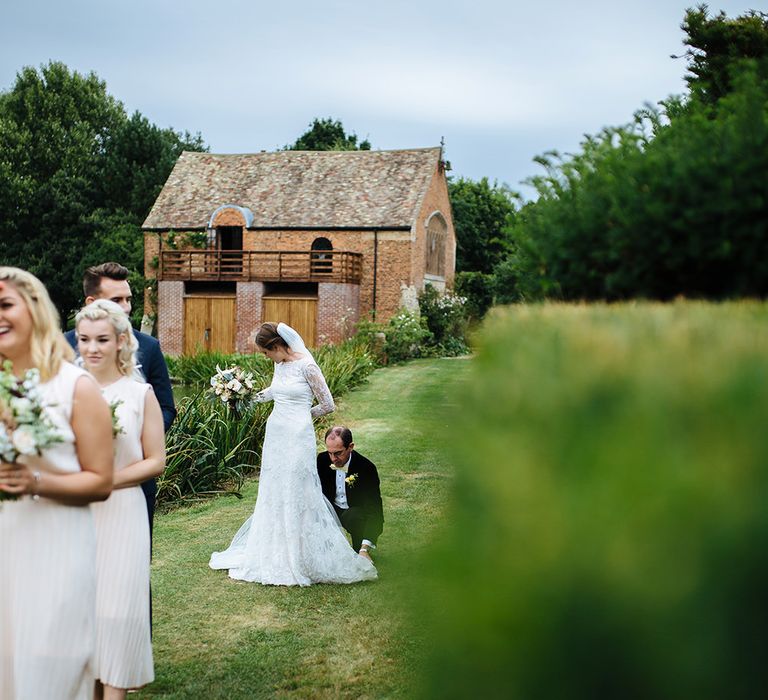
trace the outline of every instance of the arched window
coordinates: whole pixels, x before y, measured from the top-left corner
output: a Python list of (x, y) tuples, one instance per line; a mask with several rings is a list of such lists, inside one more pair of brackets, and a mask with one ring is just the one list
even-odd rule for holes
[(318, 237), (311, 243), (311, 251), (318, 251), (311, 254), (311, 270), (312, 274), (325, 275), (332, 273), (333, 260), (331, 252), (333, 248), (331, 241), (324, 237)]
[(427, 221), (427, 228), (426, 274), (433, 275), (440, 277), (445, 277), (445, 249), (447, 234), (447, 225), (444, 218), (439, 212), (434, 212)]

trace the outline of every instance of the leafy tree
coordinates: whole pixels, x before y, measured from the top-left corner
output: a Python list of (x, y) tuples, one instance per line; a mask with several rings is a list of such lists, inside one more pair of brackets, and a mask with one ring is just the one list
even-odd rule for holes
[(358, 138), (354, 133), (346, 134), (341, 121), (330, 118), (323, 119), (315, 118), (306, 132), (299, 137), (293, 145), (286, 146), (284, 150), (335, 151), (371, 150), (371, 143), (366, 139), (358, 143)]
[(110, 210), (120, 210), (133, 213), (142, 221), (148, 214), (161, 189), (182, 151), (203, 151), (208, 150), (199, 134), (179, 133), (170, 128), (162, 129), (152, 124), (137, 111), (129, 118), (122, 121), (110, 135), (103, 166), (103, 178), (104, 198), (101, 205)]
[(708, 17), (706, 4), (694, 9), (689, 9), (681, 26), (687, 36), (684, 42), (689, 48), (684, 55), (687, 59), (690, 73), (686, 78), (693, 98), (712, 105), (733, 89), (733, 71), (743, 59), (753, 59), (763, 80), (768, 78), (768, 13), (752, 11), (730, 20), (723, 11), (713, 17)]
[(456, 268), (458, 272), (471, 271), (491, 273), (494, 267), (511, 249), (510, 227), (514, 217), (514, 200), (516, 196), (508, 187), (496, 183), (490, 184), (486, 177), (476, 182), (469, 179), (460, 178), (454, 181), (450, 180), (448, 185), (457, 242)]
[(760, 77), (754, 65), (747, 65), (736, 75), (731, 92), (712, 106), (693, 100), (686, 111), (664, 126), (662, 115), (646, 109), (632, 126), (608, 129), (582, 143), (582, 151), (565, 161), (552, 156), (541, 159), (548, 175), (533, 179), (540, 197), (520, 211), (513, 231), (518, 247), (511, 271), (516, 279), (518, 298), (557, 297), (568, 299), (623, 299), (635, 297), (666, 299), (679, 295), (709, 298), (768, 295), (768, 239), (765, 234), (768, 204), (768, 82)]
[[(30, 270), (45, 283), (64, 320), (82, 303), (81, 277), (85, 265), (105, 261), (105, 256), (122, 261), (132, 269), (137, 280), (143, 273), (141, 224), (182, 149), (203, 150), (201, 138), (156, 128), (137, 112), (129, 120), (121, 103), (107, 93), (106, 86), (94, 73), (84, 76), (56, 61), (37, 69), (27, 67), (21, 70), (12, 89), (0, 95), (0, 235), (2, 262)], [(140, 287), (135, 291), (140, 314), (142, 297)]]

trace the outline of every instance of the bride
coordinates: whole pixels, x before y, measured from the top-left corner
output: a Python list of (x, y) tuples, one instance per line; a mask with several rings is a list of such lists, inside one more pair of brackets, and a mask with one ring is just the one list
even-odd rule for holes
[[(312, 419), (335, 410), (333, 400), (322, 373), (297, 332), (285, 324), (264, 323), (255, 336), (257, 349), (276, 364), (271, 386), (257, 395), (258, 402), (274, 400), (274, 408), (267, 421), (257, 499), (254, 512), (237, 533), (226, 551), (213, 553), (210, 560), (211, 569), (228, 569), (230, 578), (266, 584), (307, 586), (316, 583), (349, 583), (378, 578), (374, 565), (351, 548), (330, 503), (322, 494), (316, 467), (316, 442)], [(318, 403), (312, 406), (314, 396)]]

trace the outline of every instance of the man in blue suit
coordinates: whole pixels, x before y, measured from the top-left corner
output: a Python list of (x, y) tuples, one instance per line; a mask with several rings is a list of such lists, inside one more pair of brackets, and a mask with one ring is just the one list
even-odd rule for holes
[[(152, 386), (162, 411), (166, 433), (176, 416), (176, 411), (167, 366), (157, 339), (144, 333), (134, 330), (134, 334), (138, 342), (137, 363), (147, 382)], [(116, 262), (108, 262), (86, 269), (83, 279), (83, 287), (86, 305), (98, 299), (108, 299), (116, 303), (130, 316), (132, 305), (132, 296), (128, 278), (129, 270)], [(142, 489), (146, 497), (151, 537), (157, 487), (155, 479), (151, 479), (142, 483)], [(72, 330), (65, 334), (68, 341), (73, 348), (77, 349), (76, 331)]]

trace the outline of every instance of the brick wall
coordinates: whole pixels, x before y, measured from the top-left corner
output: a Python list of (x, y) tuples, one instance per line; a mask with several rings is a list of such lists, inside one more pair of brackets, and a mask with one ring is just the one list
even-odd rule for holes
[(236, 338), (236, 352), (248, 353), (253, 351), (253, 346), (251, 341), (252, 335), (261, 323), (262, 303), (264, 284), (260, 282), (237, 282), (236, 317), (237, 321)]
[(158, 332), (158, 338), (164, 352), (173, 355), (180, 355), (183, 350), (184, 312), (184, 281), (158, 281), (158, 305), (159, 309), (157, 326)]
[(242, 214), (239, 210), (232, 208), (226, 208), (218, 213), (215, 218), (212, 225), (214, 227), (235, 226), (245, 227), (245, 221)]
[(439, 212), (445, 220), (447, 226), (445, 246), (445, 284), (448, 288), (452, 288), (455, 274), (455, 260), (456, 242), (455, 233), (446, 180), (444, 175), (436, 171), (434, 176), (428, 188), (416, 219), (414, 245), (412, 251), (412, 260), (413, 280), (418, 290), (423, 289), (426, 266), (426, 243), (427, 221), (434, 212)]
[(318, 283), (317, 327), (318, 345), (341, 342), (353, 334), (355, 325), (359, 319), (360, 295), (360, 286), (355, 284), (327, 283)]
[[(423, 288), (426, 262), (426, 222), (435, 211), (440, 212), (447, 224), (446, 240), (445, 283), (448, 288), (453, 286), (456, 242), (445, 176), (437, 168), (422, 201), (412, 230), (347, 230), (343, 231), (243, 230), (243, 246), (247, 251), (309, 250), (313, 241), (319, 237), (330, 239), (333, 249), (361, 253), (363, 257), (362, 279), (359, 286), (320, 283), (318, 307), (318, 335), (336, 341), (344, 336), (333, 328), (340, 318), (348, 315), (346, 309), (355, 308), (356, 320), (376, 310), (376, 321), (385, 322), (402, 306), (404, 293), (411, 296)], [(158, 294), (158, 331), (166, 352), (180, 352), (183, 345), (183, 282), (159, 282), (165, 290), (162, 297)], [(238, 282), (236, 348), (247, 352), (249, 336), (260, 323), (262, 284), (258, 282)], [(148, 279), (156, 276), (152, 263), (163, 247), (158, 233), (145, 232), (145, 274)], [(236, 209), (227, 208), (217, 214), (215, 226), (244, 225), (242, 214)], [(148, 313), (152, 313), (150, 294), (145, 292), (145, 303)], [(375, 275), (375, 300), (374, 295), (374, 259), (377, 260)]]

